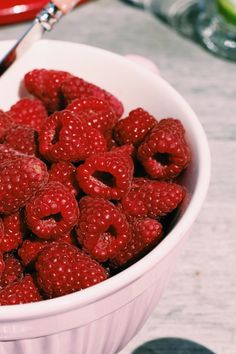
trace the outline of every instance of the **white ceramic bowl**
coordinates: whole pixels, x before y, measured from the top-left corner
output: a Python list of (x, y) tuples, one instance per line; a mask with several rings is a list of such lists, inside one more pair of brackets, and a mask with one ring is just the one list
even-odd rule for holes
[[(184, 99), (164, 80), (146, 69), (132, 63), (127, 59), (112, 53), (99, 49), (73, 43), (54, 41), (40, 41), (0, 79), (0, 107), (6, 109), (17, 100), (20, 82), (26, 72), (34, 68), (49, 68), (67, 70), (105, 88), (117, 96), (124, 104), (127, 112), (132, 109), (141, 106), (157, 117), (179, 117), (187, 130), (187, 139), (191, 146), (193, 156), (192, 164), (185, 173), (182, 183), (186, 186), (190, 194), (182, 207), (177, 221), (169, 234), (157, 247), (141, 260), (123, 272), (95, 286), (82, 291), (58, 298), (31, 304), (0, 307), (0, 354), (113, 354), (121, 350), (143, 325), (158, 302), (175, 264), (176, 258), (180, 252), (187, 238), (190, 229), (199, 212), (207, 191), (210, 172), (210, 158), (207, 140), (199, 120)], [(0, 55), (10, 46), (9, 42), (0, 42)]]

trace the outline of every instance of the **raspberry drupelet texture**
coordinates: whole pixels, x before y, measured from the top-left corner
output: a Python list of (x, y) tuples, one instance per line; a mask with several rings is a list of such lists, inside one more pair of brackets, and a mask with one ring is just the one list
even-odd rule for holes
[(131, 144), (125, 144), (127, 145), (117, 146), (113, 146), (111, 150), (114, 155), (114, 153), (118, 154), (122, 154), (122, 155), (124, 154), (129, 156), (133, 158), (135, 154), (135, 149), (133, 145)]
[(147, 180), (142, 179), (137, 187), (137, 177), (135, 180), (135, 184), (127, 194), (123, 197), (121, 202), (124, 212), (129, 215), (137, 217), (146, 217), (155, 218), (160, 216), (164, 216), (172, 211), (179, 206), (183, 199), (185, 195), (185, 191), (183, 187), (175, 183)]
[(115, 114), (112, 109), (106, 101), (99, 99), (95, 97), (91, 96), (86, 98), (81, 99), (77, 99), (67, 106), (66, 109), (71, 111), (87, 122), (87, 124), (96, 129), (104, 133), (113, 128), (118, 119), (118, 118)]
[(10, 108), (11, 109), (7, 112), (12, 119), (16, 124), (21, 125), (28, 126), (38, 131), (41, 127), (44, 122), (47, 118), (48, 117), (47, 112), (44, 106), (41, 101), (37, 99), (23, 98), (22, 98)]
[(49, 171), (49, 182), (56, 181), (61, 183), (65, 186), (76, 196), (78, 194), (79, 188), (78, 184), (76, 180), (76, 167), (72, 164), (68, 162), (60, 162), (52, 164), (52, 165)]
[(184, 133), (184, 129), (180, 121), (172, 118), (168, 118), (160, 121), (147, 136), (143, 143), (139, 146), (138, 153), (138, 157), (150, 177), (157, 179), (172, 179), (179, 175), (180, 172), (188, 166), (191, 158), (190, 150), (185, 140)]
[(37, 239), (32, 240), (28, 239), (24, 240), (24, 241), (21, 246), (18, 250), (18, 254), (20, 258), (22, 263), (24, 266), (28, 266), (30, 263), (35, 262), (36, 259), (39, 254), (50, 242), (50, 240), (40, 239), (39, 238)]
[(3, 258), (3, 254), (0, 252), (0, 280), (1, 278), (5, 268), (5, 263)]
[(5, 265), (4, 270), (1, 277), (0, 282), (0, 289), (1, 289), (14, 282), (18, 280), (23, 278), (23, 268), (20, 262), (17, 258), (15, 258), (13, 254), (12, 254), (9, 253), (4, 255), (4, 261)]
[(49, 299), (50, 298), (61, 296), (89, 287), (107, 279), (107, 274), (104, 268), (97, 262), (91, 258), (91, 257), (72, 245), (60, 243), (52, 243), (44, 248), (38, 257), (36, 263), (37, 281), (40, 287)]
[(106, 139), (108, 151), (112, 149), (114, 147), (118, 146), (116, 142), (113, 137), (113, 130), (109, 130), (105, 132), (104, 135), (105, 139)]
[(94, 197), (98, 197), (111, 200), (118, 200), (128, 192), (131, 186), (133, 171), (134, 168), (132, 159), (129, 154), (122, 149), (115, 148), (114, 150), (101, 154), (92, 156), (87, 159), (84, 164), (80, 165), (77, 170), (76, 176), (80, 187), (87, 194)]
[(0, 251), (4, 253), (12, 251), (17, 249), (22, 242), (23, 240), (23, 226), (21, 220), (20, 214), (18, 211), (17, 213), (9, 215), (3, 216), (0, 220)]
[(6, 134), (11, 127), (13, 123), (13, 122), (10, 116), (2, 111), (1, 109), (0, 112), (0, 142), (1, 144), (4, 140)]
[(53, 242), (59, 242), (64, 243), (73, 244), (73, 239), (71, 235), (70, 234), (66, 234), (62, 236), (61, 236), (55, 241), (37, 238), (38, 237), (32, 237), (29, 239), (24, 240), (24, 241), (21, 246), (18, 250), (18, 254), (21, 259), (23, 265), (26, 266), (35, 262), (36, 261), (38, 256), (43, 249), (48, 245)]
[(163, 235), (162, 232), (162, 225), (156, 220), (148, 218), (142, 219), (135, 219), (130, 223), (131, 227), (131, 231), (132, 235), (130, 240), (126, 246), (120, 250), (120, 251), (111, 261), (111, 266), (116, 268), (124, 266), (128, 263), (136, 261), (141, 258), (141, 257), (161, 240)]
[(123, 104), (113, 95), (109, 92), (99, 87), (80, 78), (74, 76), (69, 78), (62, 83), (61, 89), (66, 101), (68, 104), (78, 98), (83, 99), (92, 96), (102, 100), (107, 101), (110, 106), (113, 110), (117, 117), (121, 117), (124, 111)]
[(37, 132), (33, 129), (29, 127), (25, 126), (15, 126), (11, 128), (10, 128), (4, 139), (4, 143), (11, 148), (23, 154), (30, 155), (37, 155)]
[(29, 227), (34, 234), (41, 238), (48, 239), (56, 239), (65, 234), (69, 233), (76, 224), (78, 223), (79, 211), (76, 199), (67, 187), (58, 182), (49, 182), (42, 191), (39, 192), (26, 206), (26, 221)]
[(31, 275), (26, 275), (25, 277), (21, 279), (11, 283), (3, 289), (0, 292), (0, 305), (11, 305), (22, 304), (40, 301), (42, 298), (35, 284)]
[(147, 134), (157, 123), (156, 119), (147, 112), (141, 108), (133, 109), (126, 118), (119, 120), (114, 129), (114, 137), (116, 141), (117, 141), (119, 145), (128, 144), (132, 144), (137, 145), (142, 142)]
[(29, 93), (40, 99), (48, 111), (51, 113), (57, 110), (64, 108), (63, 105), (64, 104), (62, 95), (61, 90), (61, 86), (63, 82), (71, 76), (68, 72), (62, 71), (42, 69), (36, 69), (27, 73), (24, 78), (24, 82), (25, 86)]
[(4, 163), (5, 162), (18, 159), (20, 157), (24, 157), (25, 155), (11, 148), (5, 144), (0, 144), (0, 164)]
[(6, 214), (10, 214), (14, 213), (24, 206), (34, 195), (39, 189), (43, 188), (48, 179), (48, 174), (46, 165), (40, 160), (34, 157), (20, 157), (14, 160), (10, 160), (4, 163), (0, 164), (0, 213)]
[(107, 151), (106, 141), (101, 132), (91, 127), (85, 122), (77, 117), (74, 113), (65, 110), (60, 112), (56, 112), (47, 119), (42, 128), (39, 134), (39, 145), (40, 153), (48, 160), (54, 162), (62, 161), (77, 162), (85, 159), (91, 155), (97, 153)]
[(103, 199), (90, 197), (86, 196), (81, 199), (79, 205), (81, 213), (77, 230), (78, 239), (85, 251), (89, 253), (92, 257), (101, 262), (104, 262), (113, 257), (127, 244), (131, 236), (130, 228), (125, 216), (117, 207), (110, 202)]
[(142, 187), (145, 185), (150, 183), (151, 182), (153, 181), (148, 178), (140, 177), (134, 177), (132, 181), (132, 189)]

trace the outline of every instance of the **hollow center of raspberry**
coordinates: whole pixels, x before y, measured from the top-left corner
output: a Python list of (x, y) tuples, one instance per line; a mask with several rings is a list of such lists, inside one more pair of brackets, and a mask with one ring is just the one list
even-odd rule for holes
[(154, 159), (158, 162), (163, 166), (166, 166), (170, 164), (170, 160), (169, 155), (168, 153), (157, 153), (153, 156), (153, 160)]
[(62, 126), (60, 125), (56, 127), (54, 131), (54, 134), (51, 140), (52, 145), (56, 144), (59, 140), (60, 136), (60, 132), (62, 128)]
[(116, 180), (114, 176), (108, 172), (100, 171), (95, 171), (97, 172), (93, 173), (93, 177), (97, 179), (99, 181), (105, 185), (109, 187), (115, 187), (116, 185)]
[(112, 225), (110, 225), (106, 232), (106, 234), (110, 235), (114, 237), (118, 236), (117, 235), (117, 231), (116, 228)]
[(55, 214), (51, 214), (43, 217), (42, 220), (50, 223), (53, 222), (53, 223), (56, 222), (56, 223), (60, 222), (63, 218), (61, 213), (57, 213)]

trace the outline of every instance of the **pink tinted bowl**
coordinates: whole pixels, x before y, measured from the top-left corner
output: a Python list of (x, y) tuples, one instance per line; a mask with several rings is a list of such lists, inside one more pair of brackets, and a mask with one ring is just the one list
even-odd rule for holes
[[(0, 307), (0, 354), (111, 354), (119, 352), (141, 328), (157, 304), (169, 279), (181, 251), (187, 239), (191, 228), (200, 210), (207, 192), (210, 175), (210, 157), (207, 139), (199, 120), (186, 101), (161, 77), (121, 56), (97, 48), (66, 42), (44, 40), (35, 44), (0, 80), (1, 109), (6, 109), (18, 99), (20, 82), (26, 72), (34, 68), (46, 68), (67, 70), (112, 92), (124, 103), (126, 113), (132, 109), (141, 106), (157, 117), (175, 117), (181, 119), (187, 132), (187, 139), (192, 149), (192, 163), (183, 175), (181, 182), (188, 189), (188, 196), (183, 203), (167, 237), (145, 257), (124, 271), (99, 284), (79, 292), (58, 298), (30, 304)], [(0, 54), (4, 53), (11, 43), (0, 42)]]

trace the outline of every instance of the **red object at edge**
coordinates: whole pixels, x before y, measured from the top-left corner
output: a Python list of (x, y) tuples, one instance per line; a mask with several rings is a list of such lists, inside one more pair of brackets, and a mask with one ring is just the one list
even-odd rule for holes
[[(0, 0), (0, 26), (3, 25), (30, 20), (34, 19), (34, 18), (37, 14), (50, 0)], [(78, 5), (87, 1), (89, 0), (79, 0)]]

